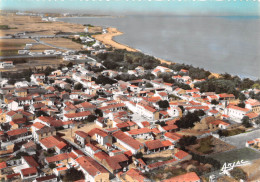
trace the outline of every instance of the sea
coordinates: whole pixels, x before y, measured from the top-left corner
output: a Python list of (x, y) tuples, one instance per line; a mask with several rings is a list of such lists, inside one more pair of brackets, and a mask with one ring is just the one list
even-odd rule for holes
[[(187, 64), (203, 68), (210, 71), (218, 73), (227, 73), (245, 78), (258, 79), (260, 78), (260, 9), (260, 1), (252, 0), (173, 0), (0, 0), (0, 8), (6, 10), (15, 10), (24, 11), (33, 10), (39, 12), (83, 13), (90, 15), (86, 17), (73, 17), (59, 18), (58, 21), (70, 22), (72, 23), (97, 25), (105, 27), (115, 27), (124, 34), (114, 37), (115, 41), (132, 47), (150, 55), (174, 62)], [(92, 15), (110, 15), (108, 16), (90, 16)]]

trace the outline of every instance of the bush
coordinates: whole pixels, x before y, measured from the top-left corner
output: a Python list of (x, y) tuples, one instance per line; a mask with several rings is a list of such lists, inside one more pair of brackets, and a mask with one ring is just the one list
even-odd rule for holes
[(148, 82), (148, 83), (145, 84), (145, 87), (148, 88), (153, 88), (153, 85), (152, 84)]
[(246, 172), (243, 171), (243, 169), (237, 167), (235, 168), (234, 169), (230, 171), (231, 176), (237, 180), (243, 179), (241, 180), (247, 180), (247, 176)]
[(168, 108), (169, 106), (169, 102), (167, 100), (163, 100), (162, 102), (162, 100), (158, 102), (159, 107), (162, 108)]
[(50, 163), (49, 166), (50, 169), (52, 169), (56, 168), (56, 164), (52, 163)]
[(94, 121), (97, 117), (94, 115), (89, 115), (87, 119), (86, 118), (85, 122), (94, 122)]
[(211, 101), (211, 104), (216, 105), (220, 103), (218, 101), (214, 99), (214, 100)]
[(194, 127), (194, 123), (200, 121), (200, 119), (196, 113), (192, 113), (188, 112), (188, 114), (184, 116), (179, 120), (176, 121), (176, 125), (180, 128), (189, 128)]
[(74, 168), (69, 168), (71, 169), (68, 169), (63, 177), (63, 181), (68, 182), (75, 181), (83, 179), (85, 179), (84, 175), (82, 171), (78, 171), (78, 170)]
[(197, 137), (193, 136), (184, 136), (179, 140), (178, 144), (181, 148), (182, 149), (186, 147), (186, 146), (193, 145), (197, 143)]
[(207, 157), (203, 156), (190, 152), (191, 156), (192, 154), (192, 159), (204, 164), (208, 164), (207, 163), (212, 165), (214, 169), (211, 171), (216, 170), (221, 168), (221, 166), (220, 162), (210, 157)]
[(81, 90), (83, 87), (84, 86), (80, 83), (76, 83), (78, 84), (75, 84), (74, 89), (77, 90)]
[(249, 120), (249, 117), (248, 116), (244, 116), (242, 120), (242, 125), (247, 128), (252, 127), (252, 125)]

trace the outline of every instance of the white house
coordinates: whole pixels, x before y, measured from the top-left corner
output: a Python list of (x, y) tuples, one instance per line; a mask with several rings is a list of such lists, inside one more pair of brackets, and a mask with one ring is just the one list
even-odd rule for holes
[(139, 153), (137, 152), (144, 148), (144, 145), (138, 141), (129, 136), (120, 130), (113, 133), (114, 138), (115, 137), (117, 142), (128, 150), (129, 150), (134, 154)]
[(2, 61), (4, 62), (0, 62), (0, 68), (10, 68), (14, 67), (13, 62), (14, 61)]
[(134, 129), (127, 132), (127, 134), (133, 137), (134, 138), (149, 139), (153, 139), (152, 130), (148, 128), (142, 128), (138, 129)]
[(243, 121), (241, 121), (244, 116), (248, 113), (250, 112), (250, 110), (246, 108), (242, 108), (237, 106), (232, 105), (228, 105), (226, 109), (225, 110), (225, 114), (229, 116), (234, 120), (237, 122), (241, 123)]

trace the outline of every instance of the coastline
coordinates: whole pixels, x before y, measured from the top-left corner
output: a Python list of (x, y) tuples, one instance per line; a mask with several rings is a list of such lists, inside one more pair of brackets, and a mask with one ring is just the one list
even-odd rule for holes
[[(106, 29), (108, 32), (104, 34), (93, 35), (93, 37), (97, 40), (101, 42), (107, 46), (110, 46), (117, 49), (126, 49), (128, 51), (137, 52), (141, 52), (140, 50), (136, 49), (133, 48), (127, 45), (122, 44), (117, 42), (113, 39), (115, 36), (119, 36), (123, 34), (123, 32), (121, 32), (116, 28), (110, 27)], [(162, 63), (169, 64), (174, 64), (174, 62), (167, 61), (163, 59), (155, 57)]]
[[(93, 37), (97, 40), (101, 42), (107, 46), (110, 46), (117, 49), (126, 49), (128, 51), (137, 52), (141, 52), (140, 50), (133, 48), (127, 45), (116, 42), (113, 38), (113, 37), (122, 35), (124, 33), (117, 30), (117, 28), (110, 27), (106, 29), (108, 32), (104, 34), (93, 35)], [(161, 63), (162, 64), (164, 63), (170, 65), (170, 64), (174, 64), (176, 63), (172, 62), (156, 57), (154, 58), (158, 59)], [(212, 74), (208, 77), (213, 77), (220, 78), (222, 74), (210, 72)]]

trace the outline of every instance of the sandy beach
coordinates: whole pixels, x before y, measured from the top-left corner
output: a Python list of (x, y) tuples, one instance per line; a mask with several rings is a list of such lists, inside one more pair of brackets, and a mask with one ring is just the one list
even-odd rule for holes
[[(102, 34), (94, 35), (93, 37), (107, 46), (110, 46), (117, 49), (126, 49), (127, 51), (140, 52), (136, 49), (135, 49), (123, 44), (121, 44), (113, 40), (113, 37), (118, 36), (123, 34), (123, 33), (119, 31), (115, 28), (110, 27), (110, 28), (107, 29), (108, 32), (104, 34)], [(163, 65), (163, 63), (168, 64), (174, 64), (173, 62), (167, 61), (163, 59), (159, 58), (157, 58)], [(219, 78), (220, 76), (220, 74), (216, 73), (210, 73), (212, 74), (208, 77), (214, 77)]]
[[(135, 49), (123, 44), (121, 44), (113, 40), (113, 37), (118, 36), (123, 34), (123, 33), (119, 31), (115, 28), (110, 27), (110, 28), (107, 29), (108, 32), (104, 34), (102, 34), (94, 35), (93, 37), (101, 42), (107, 46), (110, 46), (117, 49), (126, 49), (127, 51), (138, 52), (140, 52), (136, 49)], [(173, 62), (168, 61), (158, 58), (156, 58), (162, 62), (160, 63), (172, 64)]]

